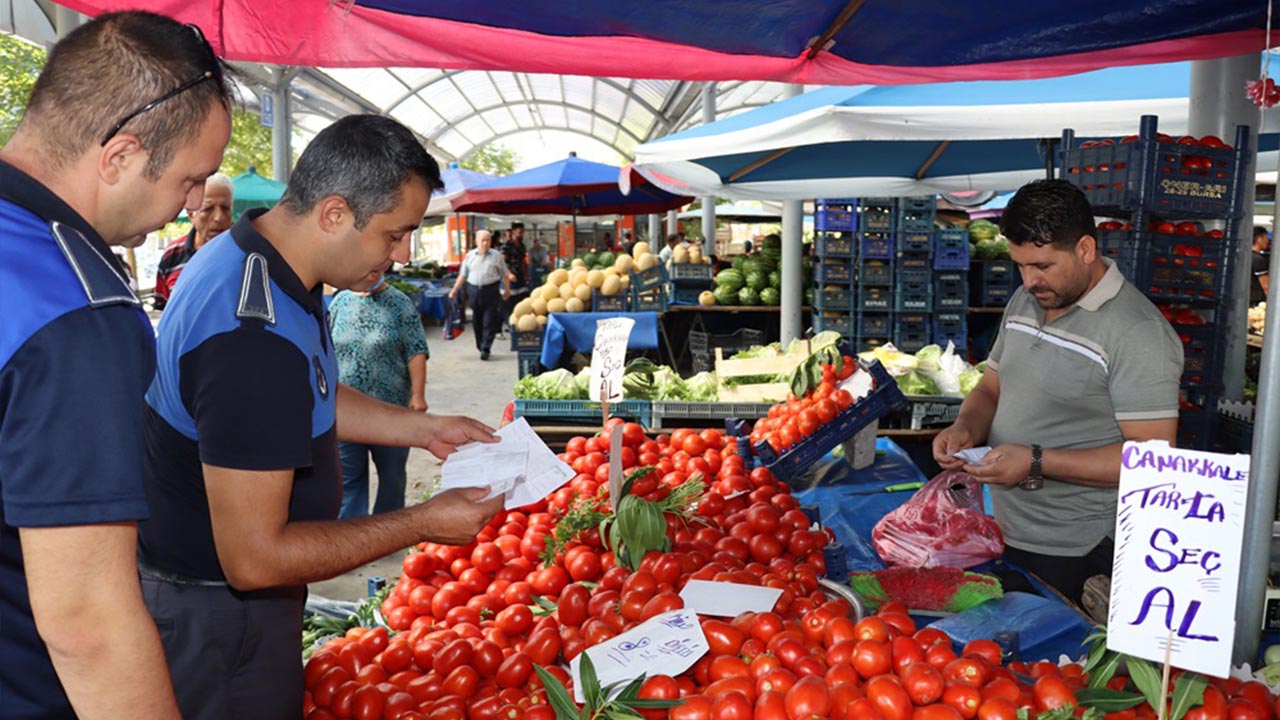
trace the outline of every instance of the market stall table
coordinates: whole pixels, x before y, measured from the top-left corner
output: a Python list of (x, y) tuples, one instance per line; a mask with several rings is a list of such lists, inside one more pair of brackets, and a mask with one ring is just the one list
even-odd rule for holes
[[(831, 528), (844, 549), (850, 571), (872, 571), (886, 568), (870, 541), (872, 530), (879, 520), (912, 497), (912, 492), (878, 492), (850, 495), (854, 491), (875, 490), (906, 483), (921, 482), (927, 480), (902, 448), (890, 439), (881, 437), (876, 440), (876, 460), (872, 466), (856, 471), (842, 458), (827, 457), (804, 476), (804, 487), (793, 487), (794, 496), (804, 505), (817, 505), (822, 525)], [(1023, 659), (1057, 659), (1061, 653), (1075, 658), (1080, 652), (1080, 644), (1093, 628), (1087, 619), (1034, 577), (1002, 560), (972, 568), (976, 572), (999, 575), (1006, 586), (1006, 596), (936, 622), (958, 640), (992, 636), (998, 631), (1012, 629), (1020, 633)], [(1019, 592), (1009, 592), (1011, 572), (1025, 579), (1040, 596)]]
[(594, 346), (597, 321), (617, 317), (627, 317), (636, 321), (628, 341), (628, 350), (649, 350), (659, 348), (659, 335), (662, 331), (658, 312), (627, 313), (615, 312), (596, 313), (584, 312), (580, 313), (551, 313), (545, 328), (540, 360), (543, 366), (549, 368), (557, 367), (566, 346), (578, 352), (590, 352)]

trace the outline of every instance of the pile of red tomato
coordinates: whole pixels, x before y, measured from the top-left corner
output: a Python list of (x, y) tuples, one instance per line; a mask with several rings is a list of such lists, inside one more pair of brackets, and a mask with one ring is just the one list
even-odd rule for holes
[[(1168, 221), (1151, 221), (1147, 229), (1153, 233), (1165, 235), (1179, 235), (1212, 239), (1221, 239), (1225, 236), (1221, 229), (1204, 230), (1202, 223), (1193, 221), (1184, 221), (1176, 223)], [(1097, 229), (1101, 231), (1132, 231), (1132, 223), (1110, 220), (1097, 223)], [(1189, 244), (1176, 246), (1173, 254), (1198, 257), (1202, 255), (1203, 251), (1199, 246)]]
[(854, 403), (854, 399), (849, 391), (837, 387), (840, 382), (850, 377), (856, 370), (856, 361), (846, 355), (838, 372), (832, 364), (821, 365), (822, 378), (819, 385), (801, 398), (792, 397), (786, 402), (771, 406), (766, 417), (756, 420), (749, 437), (752, 448), (762, 441), (766, 442), (775, 453), (780, 454), (792, 448), (815, 433), (824, 425), (831, 422)]
[[(310, 720), (555, 720), (534, 665), (540, 665), (571, 688), (565, 665), (585, 649), (607, 640), (656, 615), (683, 606), (678, 591), (689, 578), (770, 586), (784, 591), (772, 611), (701, 620), (711, 651), (682, 675), (648, 677), (639, 696), (684, 701), (671, 710), (643, 710), (651, 720), (1016, 720), (1019, 706), (1042, 710), (1074, 701), (1073, 691), (1083, 683), (1078, 665), (1001, 666), (1000, 647), (989, 641), (973, 641), (957, 655), (948, 636), (930, 628), (917, 630), (902, 606), (884, 605), (876, 616), (853, 622), (847, 602), (827, 597), (819, 587), (828, 532), (814, 530), (787, 488), (762, 467), (750, 470), (718, 430), (681, 430), (649, 439), (638, 425), (613, 421), (601, 436), (571, 440), (561, 457), (578, 472), (567, 486), (536, 505), (498, 515), (468, 547), (422, 544), (404, 557), (403, 574), (381, 608), (391, 629), (355, 629), (317, 649), (305, 666), (304, 717)], [(656, 501), (698, 473), (708, 481), (693, 518), (667, 516), (670, 553), (649, 552), (635, 573), (617, 565), (594, 531), (585, 532), (544, 565), (541, 557), (556, 523), (578, 494), (593, 496), (605, 481), (610, 433), (622, 432), (625, 467), (654, 467), (631, 491)], [(1194, 720), (1272, 720), (1273, 702), (1252, 684), (1222, 689)], [(1152, 720), (1142, 709), (1110, 714), (1105, 720)], [(1020, 683), (1013, 671), (1036, 678), (1033, 684)]]

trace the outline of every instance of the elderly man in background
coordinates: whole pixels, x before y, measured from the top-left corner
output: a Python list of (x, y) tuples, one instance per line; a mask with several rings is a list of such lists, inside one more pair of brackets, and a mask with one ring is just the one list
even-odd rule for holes
[(180, 274), (194, 254), (212, 238), (230, 229), (232, 222), (233, 186), (229, 176), (218, 172), (205, 181), (204, 199), (200, 207), (190, 212), (193, 229), (182, 239), (177, 241), (165, 249), (158, 266), (154, 294), (154, 307), (162, 311), (167, 304)]
[[(488, 230), (479, 230), (476, 235), (476, 247), (469, 252), (464, 259), (456, 282), (449, 294), (450, 299), (456, 298), (464, 282), (467, 283), (473, 316), (476, 344), (482, 360), (489, 360), (493, 341), (501, 327), (503, 302), (510, 298), (511, 290), (511, 274), (506, 265), (502, 252), (492, 247), (492, 237)], [(501, 295), (498, 289), (501, 283)]]

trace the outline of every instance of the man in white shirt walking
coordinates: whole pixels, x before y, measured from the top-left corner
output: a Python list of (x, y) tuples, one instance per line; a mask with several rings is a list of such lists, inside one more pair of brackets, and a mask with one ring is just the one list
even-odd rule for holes
[(489, 359), (494, 338), (501, 327), (503, 302), (510, 297), (510, 275), (501, 252), (492, 247), (491, 232), (481, 229), (476, 235), (477, 247), (468, 252), (464, 259), (456, 282), (448, 297), (455, 300), (465, 280), (467, 284), (473, 316), (476, 345), (482, 360)]

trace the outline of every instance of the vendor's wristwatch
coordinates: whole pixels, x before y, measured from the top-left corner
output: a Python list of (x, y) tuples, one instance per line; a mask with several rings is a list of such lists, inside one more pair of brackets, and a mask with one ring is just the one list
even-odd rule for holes
[(1042, 470), (1043, 454), (1043, 448), (1039, 445), (1031, 444), (1031, 461), (1030, 472), (1026, 479), (1019, 486), (1022, 490), (1031, 491), (1041, 489), (1044, 484), (1044, 479)]

